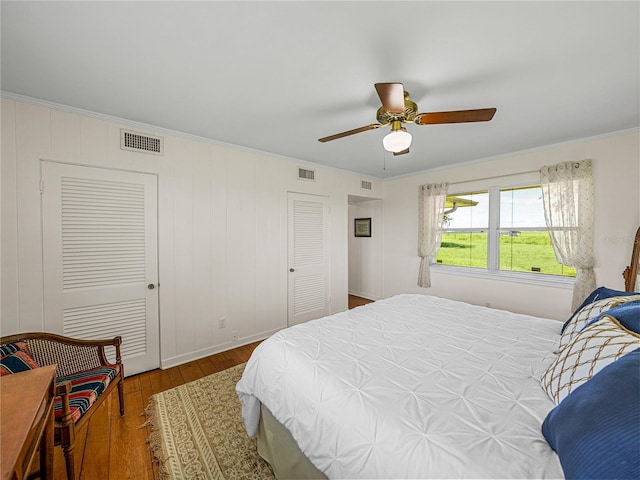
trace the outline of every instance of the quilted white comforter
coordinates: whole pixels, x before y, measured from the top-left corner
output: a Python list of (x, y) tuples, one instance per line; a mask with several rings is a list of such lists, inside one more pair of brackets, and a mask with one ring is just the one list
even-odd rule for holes
[(254, 352), (237, 387), (248, 435), (256, 434), (262, 402), (291, 433), (305, 455), (329, 478), (563, 478), (560, 462), (541, 434), (541, 423), (554, 405), (538, 383), (538, 372), (559, 338), (561, 322), (500, 311), (425, 295), (400, 295), (368, 305), (283, 330), (263, 342)]

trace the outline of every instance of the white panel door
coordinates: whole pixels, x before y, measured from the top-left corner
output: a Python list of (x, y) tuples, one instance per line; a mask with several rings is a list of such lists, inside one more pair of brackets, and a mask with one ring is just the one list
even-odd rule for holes
[(290, 326), (330, 314), (330, 276), (328, 202), (328, 197), (293, 193), (288, 193), (288, 262), (289, 266), (288, 289), (288, 325)]
[(126, 374), (131, 375), (159, 367), (158, 267), (157, 254), (157, 177), (154, 175), (42, 161), (42, 208), (44, 276), (44, 322), (46, 330), (77, 338), (87, 339), (110, 338), (120, 334), (123, 340), (121, 351)]

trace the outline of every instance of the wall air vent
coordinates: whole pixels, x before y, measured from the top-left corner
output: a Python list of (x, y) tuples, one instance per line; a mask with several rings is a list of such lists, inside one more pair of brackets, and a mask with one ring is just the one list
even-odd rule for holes
[(132, 131), (121, 129), (121, 149), (126, 150), (157, 155), (163, 155), (163, 138), (146, 134), (140, 134)]
[(371, 191), (372, 189), (372, 182), (367, 180), (361, 179), (361, 189)]
[(315, 170), (306, 169), (301, 167), (299, 167), (298, 172), (298, 179), (309, 181), (315, 181)]

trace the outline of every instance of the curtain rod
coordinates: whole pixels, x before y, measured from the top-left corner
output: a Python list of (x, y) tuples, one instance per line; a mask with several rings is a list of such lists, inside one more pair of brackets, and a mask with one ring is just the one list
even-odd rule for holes
[(449, 185), (453, 185), (472, 182), (476, 182), (501, 178), (517, 176), (518, 175), (522, 175), (534, 173), (539, 173), (540, 170), (529, 170), (531, 171), (520, 172), (508, 174), (478, 178), (462, 181), (453, 182), (449, 182)]

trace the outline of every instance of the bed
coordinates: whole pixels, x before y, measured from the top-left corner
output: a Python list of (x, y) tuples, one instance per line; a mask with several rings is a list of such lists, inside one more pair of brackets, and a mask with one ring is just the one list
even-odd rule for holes
[[(278, 478), (562, 478), (568, 469), (542, 432), (541, 425), (559, 403), (540, 382), (550, 370), (547, 387), (564, 378), (557, 370), (557, 347), (564, 330), (576, 337), (581, 330), (558, 321), (491, 309), (427, 295), (403, 294), (280, 331), (262, 343), (254, 352), (237, 387), (248, 435), (258, 435), (259, 452), (271, 463)], [(637, 334), (626, 339), (624, 354), (639, 346)], [(579, 321), (586, 325), (603, 311), (591, 312)]]

